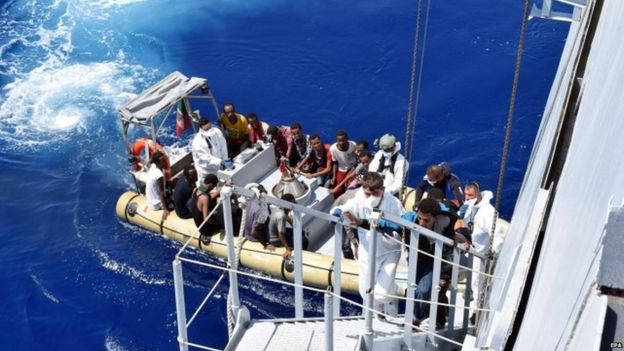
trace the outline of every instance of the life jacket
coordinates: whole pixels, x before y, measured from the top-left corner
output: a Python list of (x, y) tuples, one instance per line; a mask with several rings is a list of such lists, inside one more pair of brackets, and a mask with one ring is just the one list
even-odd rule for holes
[(171, 169), (170, 161), (163, 147), (159, 144), (150, 139), (144, 138), (138, 138), (135, 142), (130, 149), (131, 155), (133, 160), (132, 165), (134, 171), (138, 171), (142, 170), (143, 166), (141, 162), (141, 156), (144, 152), (146, 144), (148, 148), (149, 158), (151, 159), (154, 153), (158, 151), (162, 153), (165, 157), (165, 168), (164, 173), (166, 179), (169, 179), (171, 174), (170, 167)]
[[(390, 169), (389, 167), (390, 172), (394, 175), (395, 169), (394, 171), (395, 166), (399, 153), (397, 152), (392, 155), (392, 156), (390, 160)], [(380, 159), (377, 171), (378, 173), (382, 173), (385, 168), (385, 155), (382, 154), (381, 158)]]

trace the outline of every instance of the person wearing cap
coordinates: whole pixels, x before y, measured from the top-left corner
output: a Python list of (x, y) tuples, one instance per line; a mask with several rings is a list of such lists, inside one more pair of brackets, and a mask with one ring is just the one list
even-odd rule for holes
[(192, 155), (195, 167), (197, 171), (198, 179), (203, 180), (207, 174), (215, 174), (222, 166), (228, 158), (228, 153), (227, 144), (222, 132), (218, 128), (214, 128), (210, 122), (204, 118), (199, 119), (200, 128), (193, 140), (191, 145)]
[(369, 171), (378, 173), (382, 175), (384, 179), (384, 186), (386, 191), (396, 196), (398, 196), (404, 184), (405, 179), (405, 175), (409, 166), (408, 162), (403, 155), (399, 153), (401, 147), (400, 143), (396, 141), (396, 137), (391, 134), (385, 134), (380, 139), (378, 145), (380, 149), (375, 155), (369, 166)]
[(231, 103), (224, 103), (222, 112), (223, 111), (219, 119), (219, 125), (224, 132), (227, 143), (227, 147), (232, 157), (239, 153), (242, 144), (249, 139), (249, 128), (247, 119), (242, 115), (235, 112), (235, 106)]

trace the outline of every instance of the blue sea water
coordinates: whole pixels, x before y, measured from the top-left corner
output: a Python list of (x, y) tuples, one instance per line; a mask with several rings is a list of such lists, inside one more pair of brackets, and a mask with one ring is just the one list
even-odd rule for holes
[[(346, 129), (352, 139), (375, 139), (387, 131), (404, 136), (413, 38), (417, 2), (372, 0), (354, 2), (262, 0), (167, 1), (117, 0), (16, 0), (3, 3), (0, 13), (0, 298), (0, 337), (3, 350), (159, 350), (176, 348), (176, 326), (171, 261), (180, 244), (119, 222), (114, 213), (115, 200), (131, 186), (115, 108), (173, 70), (207, 78), (219, 102), (234, 101), (241, 112), (255, 111), (270, 124), (300, 122), (308, 133), (318, 133), (329, 142), (337, 129)], [(479, 180), (486, 188), (495, 189), (522, 10), (520, 1), (463, 0), (452, 2), (433, 2), (430, 15), (409, 182), (416, 183), (428, 164), (448, 161), (462, 180)], [(568, 28), (566, 24), (537, 20), (529, 23), (501, 213), (510, 219)], [(292, 290), (242, 277), (241, 295), (254, 317), (293, 316)], [(218, 348), (226, 344), (225, 301), (228, 286), (224, 283), (190, 332), (191, 339)], [(186, 268), (188, 305), (196, 306), (220, 273), (194, 268)], [(321, 300), (313, 296), (306, 301), (310, 314), (322, 311)]]

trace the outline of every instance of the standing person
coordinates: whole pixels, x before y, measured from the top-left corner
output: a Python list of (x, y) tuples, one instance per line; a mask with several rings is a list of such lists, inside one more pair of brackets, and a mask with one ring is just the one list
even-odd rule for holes
[(463, 203), (464, 197), (460, 180), (455, 174), (451, 173), (450, 166), (445, 162), (438, 164), (434, 164), (429, 166), (423, 179), (417, 186), (415, 192), (415, 200), (416, 202), (420, 201), (425, 193), (430, 191), (434, 187), (443, 191), (445, 199), (449, 201), (454, 205), (452, 210), (458, 210)]
[[(495, 213), (495, 208), (490, 202), (493, 196), (492, 191), (481, 191), (479, 184), (476, 182), (468, 182), (464, 189), (465, 203), (461, 208), (465, 210), (462, 217), (455, 224), (456, 232), (455, 239), (457, 243), (462, 244), (467, 251), (471, 247), (478, 253), (486, 257), (490, 254), (490, 249), (495, 253), (499, 251), (503, 241), (503, 236), (500, 229), (495, 232), (492, 241), (494, 246), (490, 248), (490, 240)], [(471, 321), (474, 321), (475, 309), (478, 303), (481, 283), (483, 281), (482, 275), (472, 271), (472, 276), (471, 287), (473, 292), (472, 299), (470, 303), (471, 313)], [(473, 270), (480, 271), (484, 265), (483, 260), (475, 257), (473, 260)], [(496, 228), (501, 228), (497, 224)]]
[(258, 141), (263, 140), (265, 135), (263, 126), (262, 122), (258, 118), (256, 112), (251, 112), (246, 115), (246, 117), (249, 127), (249, 140), (252, 146), (258, 142)]
[[(370, 240), (377, 240), (376, 264), (374, 270), (375, 274), (374, 299), (373, 305), (375, 310), (394, 316), (396, 315), (398, 306), (396, 298), (387, 297), (387, 295), (396, 295), (398, 287), (394, 279), (401, 252), (400, 236), (397, 232), (398, 227), (380, 225), (376, 232), (376, 237), (372, 238), (369, 230), (370, 224), (368, 220), (373, 210), (377, 210), (399, 216), (403, 214), (404, 210), (399, 200), (384, 190), (382, 177), (378, 173), (370, 172), (363, 176), (362, 185), (354, 197), (332, 212), (336, 215), (341, 213), (353, 223), (358, 226), (358, 234), (361, 242), (357, 249), (359, 269), (359, 290), (362, 297), (366, 299), (366, 292), (369, 282), (368, 267), (369, 255), (368, 250)], [(392, 237), (399, 240), (399, 243), (387, 237)]]
[(309, 136), (303, 133), (302, 126), (298, 123), (293, 123), (290, 127), (291, 137), (286, 154), (291, 166), (297, 166), (299, 162), (307, 156), (311, 149), (309, 141)]
[(295, 172), (299, 172), (309, 178), (317, 178), (319, 185), (324, 186), (327, 180), (326, 178), (332, 170), (332, 159), (330, 151), (330, 145), (322, 143), (320, 136), (316, 135), (310, 136), (311, 151), (299, 164), (297, 168), (295, 168)]
[(231, 158), (239, 153), (242, 143), (249, 139), (249, 129), (247, 119), (242, 115), (235, 112), (235, 106), (231, 103), (225, 103), (223, 106), (223, 112), (219, 119), (219, 124), (223, 131), (227, 144), (227, 149), (229, 150)]
[(193, 192), (196, 183), (198, 179), (196, 170), (191, 165), (187, 165), (184, 169), (184, 177), (178, 180), (176, 184), (173, 196), (174, 196), (174, 208), (178, 217), (182, 219), (192, 218), (192, 214), (189, 206), (188, 205), (189, 201), (192, 197)]
[(165, 197), (165, 193), (166, 183), (163, 171), (165, 169), (166, 165), (165, 155), (161, 152), (157, 151), (152, 156), (150, 167), (146, 176), (146, 187), (145, 191), (146, 199), (146, 205), (149, 210), (162, 210), (162, 221), (166, 220), (169, 214)]
[(344, 184), (339, 186), (347, 176), (348, 173), (353, 169), (356, 164), (356, 154), (355, 156), (356, 143), (349, 140), (346, 131), (341, 130), (336, 133), (336, 141), (330, 148), (330, 152), (333, 160), (332, 171), (332, 178), (330, 184), (334, 197), (340, 196), (345, 190)]
[(384, 184), (386, 191), (397, 197), (401, 191), (405, 181), (405, 176), (409, 166), (408, 162), (403, 155), (399, 153), (401, 146), (397, 141), (395, 136), (391, 134), (385, 134), (380, 139), (378, 145), (380, 149), (375, 155), (369, 167), (369, 172), (376, 172), (382, 175), (384, 180)]
[(208, 119), (203, 118), (199, 120), (200, 129), (194, 138), (191, 145), (193, 159), (196, 171), (197, 171), (198, 179), (203, 180), (207, 174), (215, 174), (223, 165), (223, 161), (228, 160), (228, 153), (226, 141), (222, 133), (218, 128), (214, 128)]

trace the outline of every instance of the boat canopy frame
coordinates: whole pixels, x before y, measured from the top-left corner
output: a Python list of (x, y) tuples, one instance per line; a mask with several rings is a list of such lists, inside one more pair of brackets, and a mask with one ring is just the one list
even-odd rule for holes
[(153, 141), (157, 143), (157, 137), (179, 101), (182, 100), (193, 122), (197, 123), (200, 117), (198, 111), (190, 112), (189, 100), (208, 100), (214, 109), (215, 116), (219, 117), (219, 108), (206, 79), (197, 77), (188, 77), (177, 71), (176, 70), (122, 106), (118, 108), (119, 116), (122, 126), (123, 142), (129, 151), (131, 146), (128, 136), (130, 125), (134, 125), (147, 130)]

